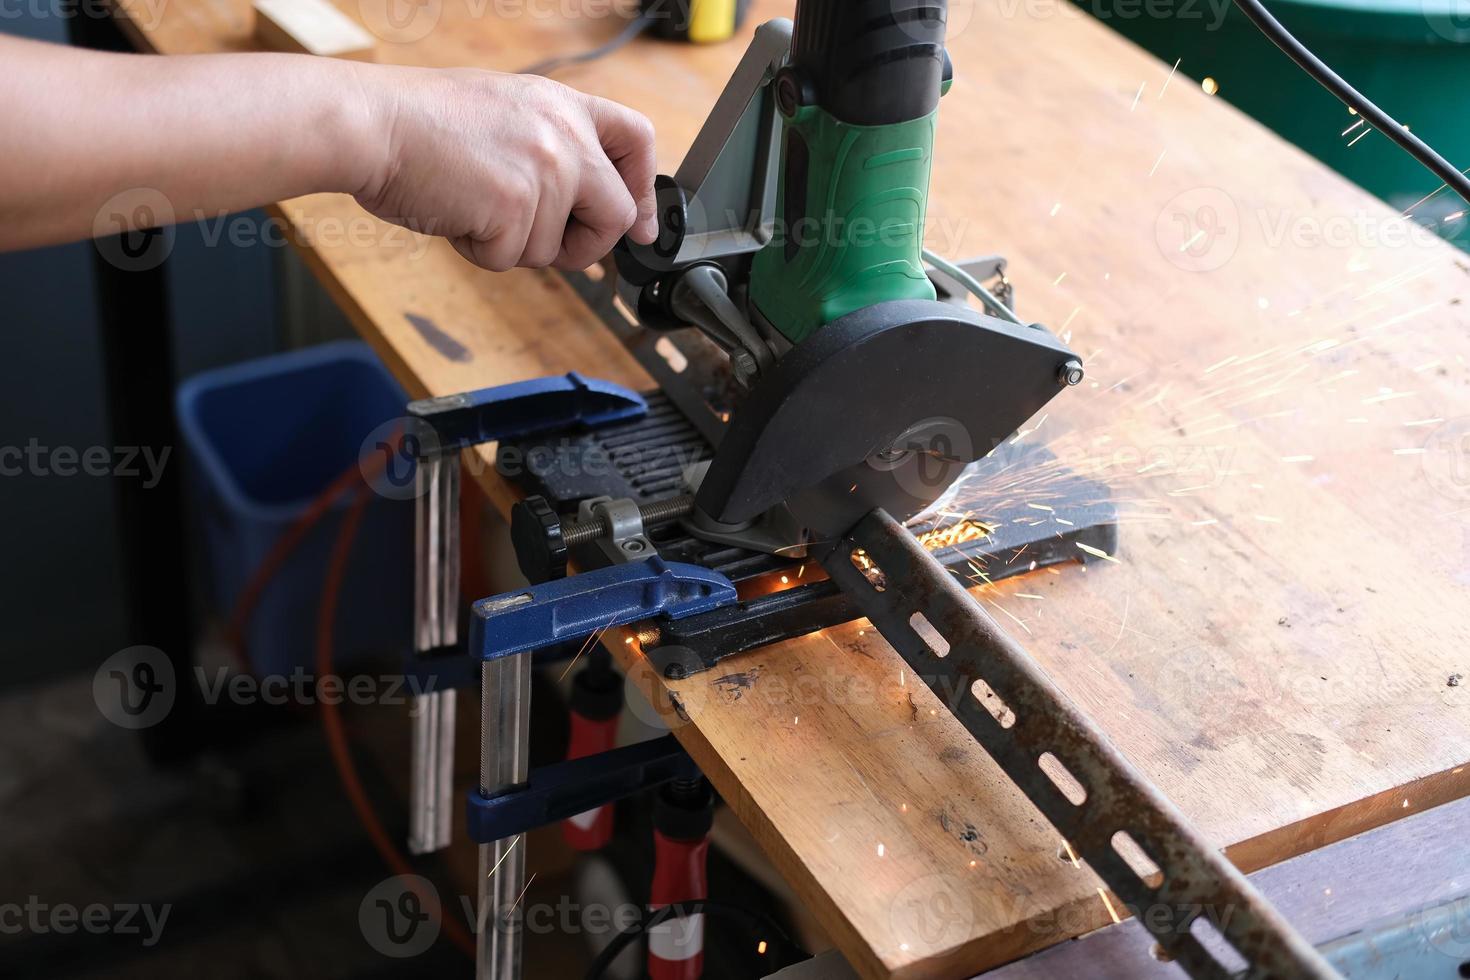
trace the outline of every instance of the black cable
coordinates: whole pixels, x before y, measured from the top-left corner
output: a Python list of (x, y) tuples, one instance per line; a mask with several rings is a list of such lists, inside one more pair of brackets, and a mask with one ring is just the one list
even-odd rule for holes
[[(711, 913), (734, 921), (752, 932), (763, 926), (775, 940), (772, 946), (783, 947), (789, 955), (791, 964), (811, 957), (808, 953), (792, 940), (769, 914), (753, 913), (740, 907), (712, 901), (703, 900), (663, 906), (639, 922), (623, 930), (608, 943), (593, 961), (585, 975), (585, 980), (600, 980), (613, 961), (631, 944), (653, 928), (674, 917), (687, 917), (698, 914)], [(789, 965), (781, 957), (773, 957), (775, 967)]]
[(547, 75), (561, 68), (571, 65), (589, 62), (613, 53), (626, 45), (652, 26), (659, 4), (650, 4), (643, 9), (615, 38), (597, 47), (572, 55), (559, 56), (543, 60), (520, 70), (521, 74)]
[(1354, 88), (1299, 41), (1271, 14), (1259, 0), (1233, 0), (1238, 9), (1247, 17), (1280, 49), (1308, 74), (1348, 107), (1356, 111), (1365, 122), (1391, 139), (1437, 176), (1470, 205), (1470, 179), (1431, 147), (1408, 130)]

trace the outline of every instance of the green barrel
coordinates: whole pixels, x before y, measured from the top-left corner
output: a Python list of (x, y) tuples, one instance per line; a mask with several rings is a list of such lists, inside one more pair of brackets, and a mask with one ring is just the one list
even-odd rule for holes
[(851, 312), (886, 301), (936, 298), (924, 270), (922, 251), (938, 101), (947, 88), (944, 44), (948, 0), (800, 0), (796, 9), (790, 61), (773, 82), (783, 124), (774, 238), (753, 258), (749, 292), (750, 307), (792, 343), (800, 343), (817, 330)]

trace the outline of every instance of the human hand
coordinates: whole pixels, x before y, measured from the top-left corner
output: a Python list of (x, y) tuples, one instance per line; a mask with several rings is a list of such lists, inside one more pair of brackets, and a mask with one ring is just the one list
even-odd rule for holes
[(551, 266), (565, 270), (583, 269), (606, 255), (626, 232), (638, 243), (651, 243), (657, 235), (653, 182), (656, 168), (653, 129), (646, 117), (614, 102), (587, 95), (543, 77), (468, 70), (439, 70), (363, 65), (357, 67), (370, 107), (370, 169), (355, 197), (371, 213), (419, 232), (446, 237), (467, 260), (492, 271)]

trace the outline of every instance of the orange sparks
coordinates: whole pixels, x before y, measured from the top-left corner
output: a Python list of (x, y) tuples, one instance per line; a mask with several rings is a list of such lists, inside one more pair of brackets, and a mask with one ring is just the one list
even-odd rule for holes
[(919, 541), (926, 550), (933, 551), (946, 549), (964, 543), (989, 537), (995, 530), (994, 526), (970, 519), (965, 519), (958, 522), (929, 530), (919, 536)]

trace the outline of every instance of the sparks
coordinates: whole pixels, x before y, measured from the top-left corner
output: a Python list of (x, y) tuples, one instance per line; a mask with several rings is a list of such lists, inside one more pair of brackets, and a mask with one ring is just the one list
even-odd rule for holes
[(1098, 888), (1097, 890), (1109, 913), (1114, 923), (1120, 923), (1121, 921), (1111, 902), (1103, 888)]
[(949, 525), (934, 528), (919, 535), (918, 541), (926, 550), (933, 551), (942, 550), (964, 543), (987, 538), (995, 531), (995, 527), (975, 520), (966, 519)]
[(507, 922), (511, 921), (512, 916), (515, 910), (521, 902), (532, 883), (539, 872), (533, 872), (527, 882), (521, 893), (517, 897), (512, 905), (507, 911), (505, 917)]
[(517, 836), (507, 848), (502, 856), (495, 864), (487, 875), (487, 878), (492, 877), (507, 857), (524, 836), (523, 834)]
[(1166, 91), (1176, 72), (1182, 58), (1176, 60), (1159, 93), (1156, 99), (1161, 99)]
[(1095, 557), (1105, 560), (1117, 563), (1117, 559), (1103, 550), (1082, 542), (1075, 542), (1078, 548)]

